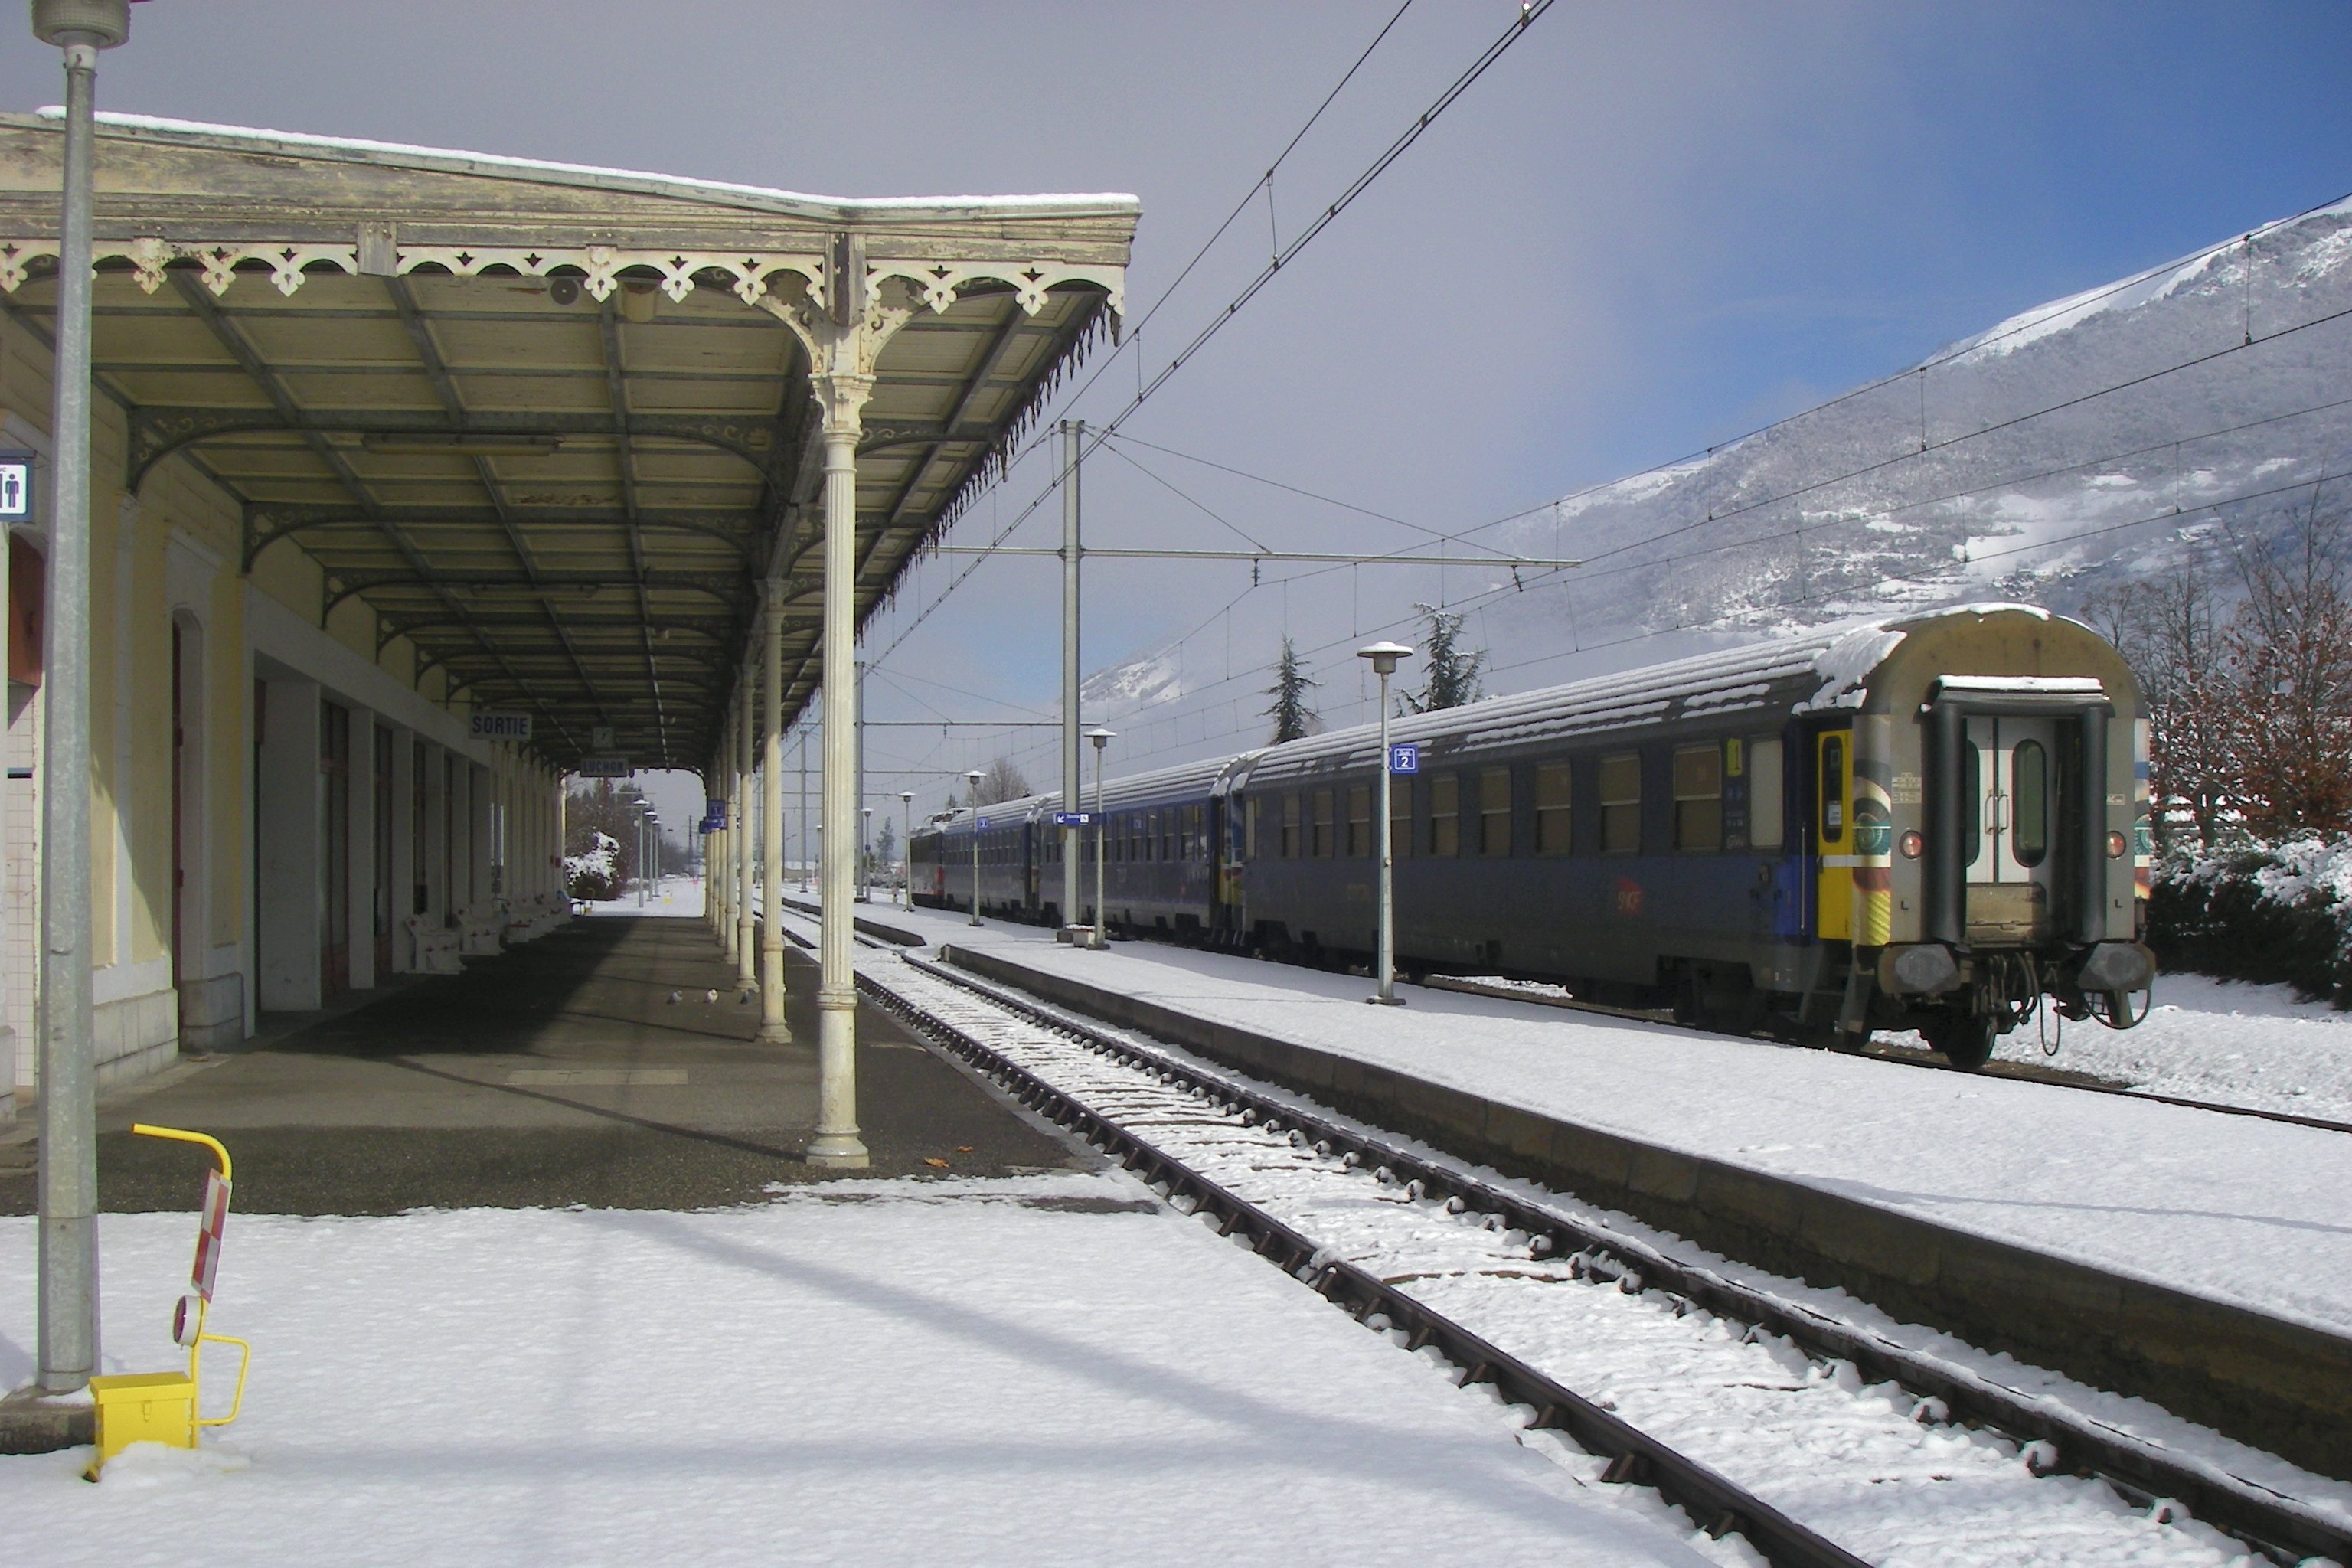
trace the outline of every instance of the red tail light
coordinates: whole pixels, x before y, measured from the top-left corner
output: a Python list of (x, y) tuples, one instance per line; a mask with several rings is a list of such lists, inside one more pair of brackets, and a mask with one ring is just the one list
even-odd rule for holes
[(2106, 837), (2105, 843), (2106, 852), (2109, 858), (2121, 858), (2126, 851), (2128, 842), (2125, 834), (2119, 831), (2111, 831)]
[(1902, 834), (1899, 840), (1900, 852), (1906, 858), (1917, 860), (1924, 854), (1925, 845), (1924, 836), (1918, 830), (1913, 829)]

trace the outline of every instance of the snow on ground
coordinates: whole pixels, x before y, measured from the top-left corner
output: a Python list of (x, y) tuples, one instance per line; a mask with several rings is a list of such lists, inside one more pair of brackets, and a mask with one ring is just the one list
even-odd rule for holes
[(589, 903), (584, 907), (589, 915), (617, 916), (699, 917), (704, 913), (703, 885), (699, 879), (684, 876), (663, 877), (645, 905), (639, 905), (635, 886), (614, 900)]
[(2152, 1092), (2352, 1122), (2352, 1015), (2298, 998), (2290, 986), (2246, 984), (2191, 974), (2160, 975), (2148, 1016), (2134, 1029), (2116, 1032), (2089, 1023), (2066, 1026), (2055, 1058), (2047, 1058), (2032, 1029), (2021, 1030), (2004, 1040), (1995, 1056), (2002, 1060), (2043, 1061)]
[(2043, 1085), (1940, 1072), (1527, 1004), (1404, 986), (1405, 1008), (1366, 1008), (1369, 981), (1146, 942), (1120, 942), (1105, 954), (1073, 950), (1036, 929), (924, 910), (875, 916), (936, 940), (997, 950), (1021, 962), (1570, 1121), (1784, 1176), (1887, 1208), (2344, 1333), (2352, 1333), (2352, 1231), (2342, 1199), (2352, 1187), (2352, 1136)]
[[(194, 1454), (141, 1447), (90, 1487), (79, 1479), (88, 1451), (0, 1460), (0, 1512), (12, 1562), (47, 1565), (397, 1563), (1676, 1563), (1740, 1561), (1741, 1546), (1706, 1542), (1645, 1490), (1583, 1486), (1570, 1468), (1521, 1446), (1487, 1390), (1459, 1391), (1428, 1361), (1399, 1352), (1248, 1253), (1159, 1206), (1125, 1176), (1069, 1173), (1000, 1182), (845, 1182), (785, 1191), (769, 1206), (707, 1213), (459, 1211), (357, 1219), (232, 1216), (213, 1326), (253, 1340), (256, 1359), (243, 1418)], [(194, 1216), (110, 1214), (101, 1220), (109, 1372), (174, 1366), (166, 1320), (187, 1268)], [(0, 1218), (0, 1385), (30, 1377), (35, 1221)], [(226, 1400), (234, 1352), (210, 1383), (208, 1405)]]

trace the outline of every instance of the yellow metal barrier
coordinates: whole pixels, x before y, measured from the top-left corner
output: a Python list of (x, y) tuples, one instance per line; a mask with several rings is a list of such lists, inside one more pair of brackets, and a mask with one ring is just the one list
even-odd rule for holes
[[(183, 1448), (196, 1447), (200, 1428), (231, 1424), (239, 1415), (250, 1362), (250, 1344), (240, 1339), (211, 1333), (206, 1325), (231, 1189), (232, 1160), (225, 1146), (205, 1133), (134, 1123), (133, 1133), (202, 1145), (217, 1159), (217, 1169), (208, 1173), (191, 1286), (174, 1308), (173, 1340), (189, 1351), (186, 1372), (93, 1376), (89, 1384), (95, 1404), (97, 1452), (89, 1474), (95, 1479), (106, 1462), (134, 1442), (153, 1441)], [(236, 1346), (241, 1353), (230, 1412), (215, 1417), (202, 1415), (200, 1352), (206, 1342)]]

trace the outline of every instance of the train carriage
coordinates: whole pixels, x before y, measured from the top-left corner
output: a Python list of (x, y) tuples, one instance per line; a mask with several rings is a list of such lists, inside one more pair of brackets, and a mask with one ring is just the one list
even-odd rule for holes
[[(1378, 727), (1363, 726), (1110, 784), (1106, 900), (1113, 924), (1332, 964), (1361, 963), (1376, 945), (1378, 838), (1384, 830), (1394, 856), (1398, 961), (1405, 971), (1471, 970), (1560, 981), (1603, 1000), (1669, 1001), (1688, 1022), (1853, 1045), (1874, 1027), (1917, 1027), (1955, 1062), (1976, 1066), (2047, 997), (2064, 1013), (2127, 1026), (2154, 964), (2139, 940), (2147, 864), (2145, 740), (2137, 686), (2119, 656), (2089, 628), (2030, 606), (1993, 604), (1840, 626), (1402, 720), (1391, 738), (1420, 746), (1421, 771), (1394, 778), (1391, 820), (1377, 823)], [(1002, 900), (1003, 912), (1053, 918), (1033, 879), (1026, 904)], [(1051, 795), (1028, 806), (1047, 826), (1026, 842), (1052, 855)], [(1047, 860), (1044, 898), (1058, 897), (1059, 865)]]

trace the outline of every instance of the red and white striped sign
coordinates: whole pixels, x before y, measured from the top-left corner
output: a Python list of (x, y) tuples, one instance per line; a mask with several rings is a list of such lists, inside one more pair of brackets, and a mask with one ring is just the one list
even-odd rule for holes
[(230, 1197), (230, 1183), (215, 1170), (208, 1172), (199, 1234), (191, 1279), (192, 1286), (208, 1304), (213, 1299), (223, 1232)]

